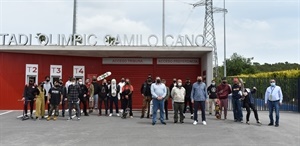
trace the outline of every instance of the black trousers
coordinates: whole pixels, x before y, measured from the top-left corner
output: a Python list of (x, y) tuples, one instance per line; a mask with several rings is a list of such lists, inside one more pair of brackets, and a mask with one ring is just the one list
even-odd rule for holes
[(189, 109), (192, 116), (194, 112), (193, 111), (193, 105), (192, 105), (190, 97), (186, 97), (185, 100), (184, 104), (184, 108), (183, 113), (186, 113), (187, 105), (189, 102)]
[(259, 120), (257, 110), (254, 104), (250, 103), (243, 103), (245, 104), (244, 107), (245, 107), (247, 112), (246, 119), (248, 122), (249, 120), (250, 115), (251, 111), (250, 108), (253, 110), (256, 121), (258, 121)]
[[(28, 102), (30, 105), (30, 112), (31, 116), (33, 112), (34, 100), (34, 99), (26, 99), (24, 105), (24, 110), (26, 116), (27, 114), (28, 106)], [(29, 102), (29, 100), (30, 100), (30, 101)]]
[(168, 100), (165, 100), (164, 103), (165, 114), (165, 118), (168, 119)]
[[(86, 114), (87, 114), (87, 99), (84, 97), (80, 97), (80, 103), (78, 104), (81, 104), (82, 102), (83, 106), (83, 113)], [(80, 105), (79, 106), (80, 108)]]
[(62, 104), (62, 116), (66, 115), (65, 114), (65, 108), (66, 104), (65, 99), (67, 97), (63, 97)]
[(114, 104), (116, 109), (116, 113), (119, 113), (118, 101), (118, 97), (110, 97), (110, 113), (113, 113), (113, 104)]
[(120, 99), (124, 101), (122, 101), (122, 105), (123, 113), (125, 113), (126, 111), (127, 106), (130, 110), (130, 116), (133, 116), (132, 109), (132, 99), (130, 96), (127, 100), (125, 97), (122, 99)]
[(102, 110), (101, 112), (102, 108), (102, 103), (104, 103), (105, 111), (106, 116), (108, 113), (108, 98), (106, 97), (100, 97), (99, 95), (99, 101), (98, 108), (99, 106), (98, 110), (99, 108), (99, 114), (102, 114)]
[(50, 109), (50, 104), (47, 103), (48, 97), (49, 96), (45, 96), (45, 108), (47, 104), (48, 111), (48, 115), (49, 115)]

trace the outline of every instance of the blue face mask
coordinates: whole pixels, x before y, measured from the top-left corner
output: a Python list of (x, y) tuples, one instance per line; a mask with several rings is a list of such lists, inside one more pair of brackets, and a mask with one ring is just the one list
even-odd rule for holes
[(270, 83), (270, 84), (273, 88), (276, 84), (274, 83)]

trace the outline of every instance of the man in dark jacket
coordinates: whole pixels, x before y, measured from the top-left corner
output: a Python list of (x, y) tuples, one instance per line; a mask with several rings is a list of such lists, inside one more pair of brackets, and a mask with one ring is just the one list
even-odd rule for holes
[(241, 86), (240, 87), (238, 78), (234, 78), (233, 81), (234, 84), (232, 86), (232, 102), (233, 108), (234, 120), (235, 122), (240, 121), (238, 122), (243, 122), (243, 116), (241, 106), (241, 99), (242, 95)]
[(212, 80), (211, 83), (212, 84), (208, 87), (207, 92), (209, 96), (209, 114), (212, 115), (212, 110), (214, 106), (215, 108), (216, 103), (217, 93), (216, 94), (217, 88), (216, 90), (215, 80)]
[(22, 101), (24, 101), (24, 109), (25, 117), (22, 118), (26, 118), (28, 119), (27, 111), (28, 105), (29, 102), (30, 104), (30, 118), (33, 119), (33, 114), (32, 116), (33, 110), (34, 100), (39, 93), (39, 90), (38, 90), (36, 85), (35, 85), (33, 80), (29, 80), (29, 84), (26, 84), (24, 89)]
[(144, 118), (145, 110), (147, 107), (147, 118), (151, 117), (150, 116), (150, 103), (152, 99), (151, 91), (152, 79), (151, 77), (148, 77), (146, 81), (142, 84), (141, 88), (141, 92), (143, 99), (143, 103), (141, 117), (139, 118)]
[[(92, 82), (94, 89), (94, 94), (93, 98), (94, 102), (94, 109), (98, 109), (98, 100), (99, 94), (98, 96), (100, 88), (98, 83), (97, 82), (96, 76), (94, 76)], [(90, 111), (93, 112), (93, 110)]]
[(83, 105), (83, 112), (85, 116), (88, 116), (87, 109), (87, 104), (86, 102), (88, 97), (87, 96), (88, 90), (86, 86), (85, 84), (84, 86), (82, 79), (79, 79), (78, 82), (80, 87), (80, 91), (81, 90), (79, 95), (80, 103), (84, 104)]
[(223, 79), (222, 77), (222, 82), (219, 86), (218, 84), (217, 91), (217, 96), (220, 101), (220, 117), (221, 119), (222, 111), (223, 106), (224, 108), (224, 119), (227, 119), (227, 115), (228, 103), (228, 95), (231, 94), (231, 87), (228, 85), (226, 77), (224, 77)]
[(257, 111), (256, 107), (254, 103), (254, 99), (253, 94), (255, 94), (257, 89), (255, 88), (257, 87), (253, 87), (253, 88), (252, 92), (249, 88), (245, 88), (245, 92), (244, 90), (243, 95), (246, 98), (243, 101), (243, 107), (246, 108), (247, 112), (246, 119), (246, 124), (250, 124), (249, 122), (250, 112), (251, 114), (250, 107), (253, 110), (254, 114), (257, 124), (261, 124), (261, 122), (259, 120)]
[(191, 119), (193, 119), (193, 103), (192, 105), (191, 100), (190, 96), (191, 98), (192, 85), (189, 78), (188, 79), (187, 77), (186, 82), (183, 87), (184, 87), (186, 91), (185, 97), (184, 108), (184, 112), (183, 110), (184, 115), (184, 117), (187, 109), (187, 104), (189, 104), (189, 110), (191, 114)]
[(67, 99), (67, 91), (65, 86), (63, 86), (63, 80), (61, 79), (60, 78), (59, 83), (60, 89), (62, 93), (63, 96), (62, 101), (62, 105), (61, 103), (62, 107), (62, 117), (66, 116), (65, 115), (65, 106)]
[(100, 84), (99, 99), (99, 116), (103, 115), (102, 114), (102, 103), (104, 103), (105, 111), (105, 116), (108, 116), (108, 93), (109, 93), (106, 79), (105, 78), (102, 82), (101, 86)]
[(72, 118), (72, 111), (74, 106), (75, 106), (76, 112), (77, 120), (80, 120), (80, 113), (79, 102), (80, 86), (74, 81), (77, 79), (73, 78), (72, 77), (71, 83), (68, 87), (68, 92), (67, 97), (68, 95), (69, 111), (69, 116), (68, 120), (71, 120)]

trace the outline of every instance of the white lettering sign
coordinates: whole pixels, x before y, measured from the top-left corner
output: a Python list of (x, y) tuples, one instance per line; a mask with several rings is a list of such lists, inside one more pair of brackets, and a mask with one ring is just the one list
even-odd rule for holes
[(153, 64), (153, 62), (152, 58), (103, 58), (103, 64)]
[(54, 76), (61, 77), (62, 75), (62, 65), (50, 65), (50, 76)]
[(199, 64), (199, 59), (157, 59), (157, 64), (161, 64), (176, 65), (195, 65)]

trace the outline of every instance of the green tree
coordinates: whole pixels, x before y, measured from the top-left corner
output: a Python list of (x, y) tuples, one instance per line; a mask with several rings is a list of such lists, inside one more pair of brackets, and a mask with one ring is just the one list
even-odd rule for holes
[(243, 74), (251, 74), (256, 73), (255, 67), (252, 64), (253, 57), (249, 58), (246, 58), (236, 53), (235, 53), (228, 59), (226, 59), (226, 62), (227, 76), (233, 76)]

